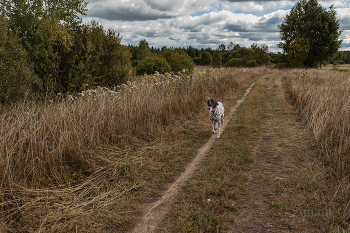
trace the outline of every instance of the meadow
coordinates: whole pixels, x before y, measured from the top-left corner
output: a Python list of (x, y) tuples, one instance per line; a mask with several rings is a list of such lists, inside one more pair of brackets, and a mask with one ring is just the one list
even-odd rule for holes
[[(196, 150), (195, 145), (203, 143), (210, 135), (210, 129), (204, 132), (195, 130), (197, 117), (207, 115), (205, 104), (208, 97), (221, 98), (227, 94), (238, 90), (242, 85), (251, 83), (253, 79), (267, 72), (268, 67), (249, 69), (202, 69), (192, 74), (184, 72), (139, 77), (124, 84), (111, 89), (101, 87), (91, 90), (86, 86), (86, 90), (73, 96), (58, 95), (55, 99), (41, 102), (23, 101), (9, 108), (1, 108), (0, 123), (0, 201), (0, 232), (13, 232), (56, 231), (65, 232), (79, 229), (85, 232), (92, 232), (117, 229), (121, 230), (126, 229), (133, 225), (138, 211), (137, 203), (143, 202), (145, 198), (155, 198), (164, 187), (162, 185), (170, 182), (180, 172)], [(166, 143), (180, 145), (183, 138), (190, 140), (185, 147), (194, 147), (183, 156), (171, 157), (174, 147), (164, 152)], [(196, 137), (202, 132), (201, 139)], [(165, 173), (165, 167), (171, 169)], [(101, 222), (100, 218), (107, 219)]]
[[(110, 89), (103, 87), (92, 89), (85, 85), (85, 91), (69, 96), (59, 95), (54, 99), (35, 102), (27, 99), (9, 107), (1, 107), (0, 115), (0, 232), (113, 232), (130, 230), (141, 216), (144, 205), (158, 199), (166, 188), (183, 171), (185, 166), (212, 134), (207, 114), (206, 101), (208, 97), (224, 100), (225, 106), (232, 106), (250, 84), (266, 74), (282, 75), (285, 97), (301, 116), (305, 128), (312, 131), (322, 152), (320, 159), (330, 172), (324, 192), (330, 197), (335, 216), (329, 223), (345, 228), (349, 217), (350, 187), (348, 179), (350, 162), (349, 93), (350, 83), (348, 73), (332, 70), (304, 69), (279, 70), (266, 67), (217, 69), (197, 67), (194, 74), (183, 72), (162, 75), (157, 73), (153, 75), (136, 77), (124, 84)], [(246, 145), (236, 139), (258, 138), (260, 123), (264, 117), (257, 111), (263, 103), (263, 89), (258, 89), (250, 101), (255, 112), (246, 107), (240, 123), (251, 129), (244, 136), (239, 125), (233, 129), (238, 134), (234, 138), (237, 147)], [(237, 169), (249, 170), (249, 164), (253, 162), (248, 155), (252, 149), (249, 140), (247, 149), (237, 161)], [(214, 151), (219, 164), (225, 163), (218, 147)], [(237, 208), (229, 207), (230, 211), (236, 212)], [(225, 140), (218, 142), (223, 146)]]

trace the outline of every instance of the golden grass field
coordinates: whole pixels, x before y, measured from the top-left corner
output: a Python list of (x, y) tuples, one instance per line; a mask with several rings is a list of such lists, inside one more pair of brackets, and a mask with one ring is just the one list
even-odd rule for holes
[[(266, 74), (281, 74), (286, 97), (291, 99), (291, 103), (304, 120), (304, 124), (312, 131), (323, 154), (324, 164), (331, 169), (335, 190), (332, 194), (339, 200), (337, 219), (332, 223), (341, 225), (341, 229), (348, 229), (347, 223), (350, 198), (350, 187), (347, 182), (350, 169), (350, 128), (349, 123), (350, 107), (350, 86), (349, 73), (322, 69), (307, 69), (277, 70), (265, 67), (246, 69), (210, 69), (201, 67), (193, 74), (184, 73), (138, 77), (123, 85), (110, 89), (101, 87), (93, 90), (87, 90), (74, 96), (57, 98), (39, 103), (27, 100), (10, 107), (1, 107), (0, 115), (0, 232), (124, 232), (131, 229), (142, 214), (143, 205), (148, 204), (159, 198), (168, 185), (181, 173), (186, 165), (211, 135), (210, 125), (205, 104), (208, 97), (225, 100), (226, 106), (231, 106), (251, 83)], [(252, 105), (253, 110), (261, 101), (260, 93), (255, 93), (256, 99)], [(250, 159), (243, 156), (241, 163), (245, 166), (251, 163)], [(246, 132), (259, 132), (259, 126), (255, 125)], [(250, 117), (239, 120), (250, 125)], [(258, 117), (248, 111), (245, 116)]]
[[(74, 97), (64, 98), (58, 96), (55, 100), (36, 103), (28, 100), (6, 109), (2, 109), (0, 117), (0, 191), (0, 231), (15, 232), (54, 231), (67, 232), (77, 228), (84, 232), (92, 232), (117, 229), (121, 230), (129, 228), (135, 222), (134, 215), (138, 213), (137, 203), (157, 196), (163, 188), (162, 184), (171, 182), (191, 157), (191, 145), (200, 144), (209, 136), (208, 131), (200, 138), (195, 138), (198, 133), (194, 128), (198, 116), (203, 116), (207, 97), (220, 98), (226, 94), (234, 91), (257, 76), (267, 72), (267, 67), (254, 69), (205, 69), (190, 75), (184, 73), (141, 77), (136, 80), (112, 89), (100, 88), (85, 91)], [(175, 147), (171, 144), (182, 145), (187, 147), (186, 156), (169, 158), (163, 153), (174, 153), (165, 147)]]

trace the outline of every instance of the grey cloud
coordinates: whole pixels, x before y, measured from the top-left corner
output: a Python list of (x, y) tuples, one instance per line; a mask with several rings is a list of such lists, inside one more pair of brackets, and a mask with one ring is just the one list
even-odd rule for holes
[(142, 21), (162, 19), (169, 19), (174, 17), (174, 15), (167, 13), (160, 12), (149, 8), (145, 3), (143, 6), (141, 1), (140, 5), (116, 5), (108, 6), (98, 3), (93, 6), (87, 13), (87, 16), (100, 18), (112, 21), (116, 20), (131, 21)]
[(340, 29), (343, 30), (350, 30), (350, 15), (347, 15), (345, 16), (341, 19), (339, 21), (340, 25)]
[(235, 23), (228, 23), (222, 28), (234, 32), (277, 32), (279, 31), (277, 27), (277, 25), (282, 23), (283, 21), (283, 17), (279, 15), (266, 19), (266, 18), (259, 19), (261, 20), (257, 23), (252, 24), (247, 22), (239, 21)]
[(247, 32), (251, 31), (251, 26), (250, 24), (246, 22), (239, 21), (235, 23), (228, 23), (222, 28), (225, 29), (226, 29), (233, 32)]
[(251, 32), (249, 33), (241, 33), (241, 38), (246, 38), (252, 41), (279, 41), (280, 39), (280, 34), (278, 33), (267, 33), (255, 32)]
[(177, 9), (182, 3), (183, 5), (183, 1), (165, 0), (145, 0), (145, 2), (152, 8), (161, 11), (171, 11)]

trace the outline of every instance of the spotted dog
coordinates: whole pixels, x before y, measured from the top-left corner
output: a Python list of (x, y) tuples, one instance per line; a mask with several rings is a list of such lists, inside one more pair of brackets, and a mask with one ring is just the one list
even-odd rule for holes
[(212, 130), (213, 133), (215, 133), (214, 126), (214, 121), (215, 123), (215, 129), (218, 129), (218, 131), (216, 139), (219, 139), (220, 137), (220, 129), (221, 125), (224, 121), (224, 107), (222, 103), (215, 100), (208, 97), (209, 99), (207, 102), (208, 107), (209, 111), (209, 118), (211, 122)]

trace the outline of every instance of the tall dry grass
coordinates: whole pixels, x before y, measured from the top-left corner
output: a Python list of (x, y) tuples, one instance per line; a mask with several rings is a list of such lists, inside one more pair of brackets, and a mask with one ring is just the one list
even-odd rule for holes
[(312, 69), (313, 70), (292, 70), (284, 75), (284, 83), (287, 93), (291, 98), (293, 103), (312, 130), (325, 156), (324, 159), (327, 165), (327, 170), (331, 171), (329, 176), (325, 182), (325, 187), (321, 188), (318, 192), (323, 193), (326, 197), (320, 200), (332, 208), (332, 216), (326, 221), (330, 228), (329, 232), (348, 232), (350, 228), (349, 226), (350, 216), (350, 130), (350, 76), (348, 72)]
[(350, 168), (350, 78), (349, 73), (315, 69), (305, 70), (292, 70), (284, 75), (284, 80), (289, 94), (297, 108), (312, 129), (316, 139), (320, 142), (325, 155), (339, 177), (343, 177), (349, 174)]
[[(193, 116), (204, 107), (207, 97), (220, 98), (252, 79), (267, 72), (268, 68), (256, 68), (252, 69), (235, 69), (207, 70), (190, 75), (185, 73), (147, 76), (112, 89), (98, 88), (64, 98), (57, 97), (54, 101), (39, 103), (24, 101), (1, 113), (0, 122), (0, 231), (16, 232), (20, 229), (27, 232), (38, 231), (68, 231), (76, 227), (87, 232), (100, 230), (105, 227), (101, 221), (112, 207), (121, 205), (124, 196), (138, 185), (133, 176), (137, 176), (140, 165), (132, 159), (120, 163), (112, 151), (132, 146), (138, 146), (141, 142), (158, 140), (165, 135), (176, 137), (175, 122)], [(109, 180), (117, 180), (117, 184), (111, 188)]]

